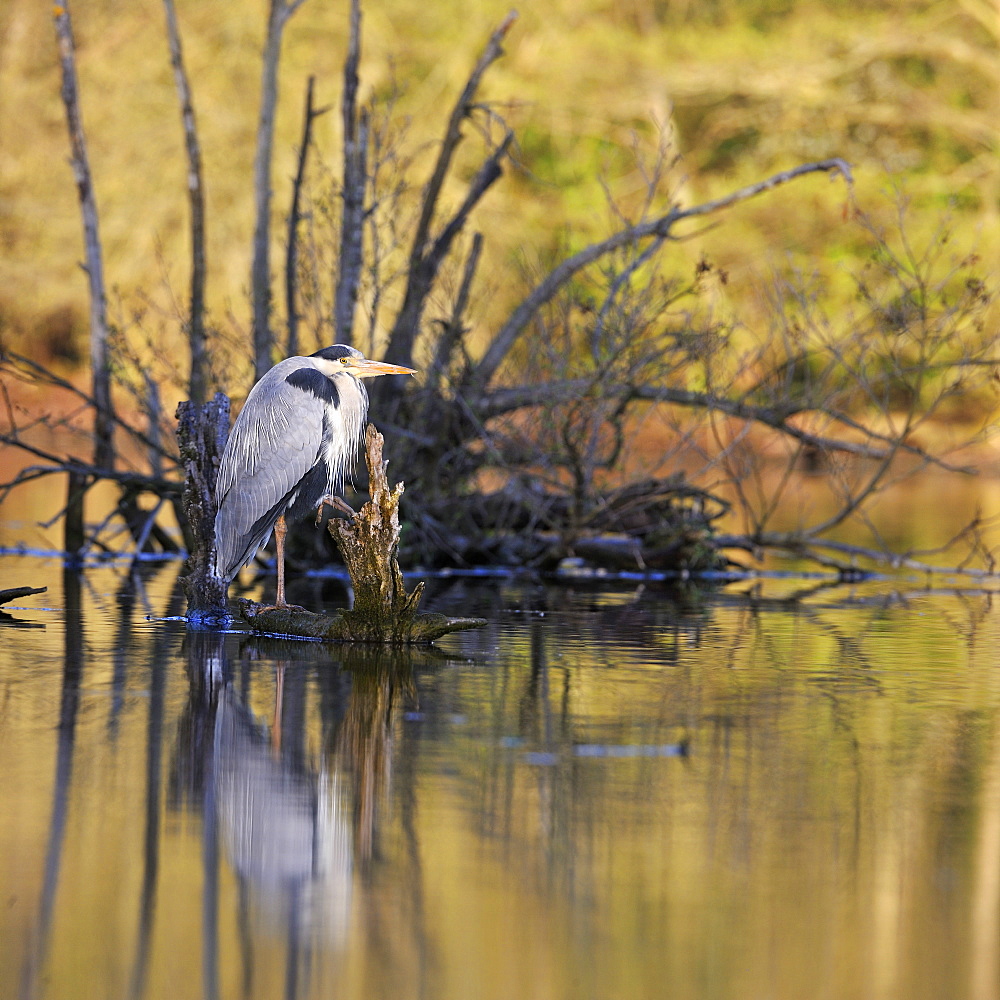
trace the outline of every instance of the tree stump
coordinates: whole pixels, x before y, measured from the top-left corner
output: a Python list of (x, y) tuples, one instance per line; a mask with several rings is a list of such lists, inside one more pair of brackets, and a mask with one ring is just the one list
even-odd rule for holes
[(430, 642), (449, 632), (482, 627), (487, 621), (476, 618), (451, 618), (438, 614), (421, 614), (417, 611), (424, 586), (421, 581), (408, 594), (396, 556), (400, 531), (398, 505), (404, 488), (402, 482), (390, 490), (382, 456), (383, 436), (369, 423), (365, 436), (365, 455), (370, 481), (370, 499), (351, 521), (339, 518), (330, 519), (328, 528), (343, 557), (354, 592), (353, 609), (318, 615), (301, 609), (264, 606), (242, 599), (237, 602), (244, 618), (255, 631), (340, 642), (360, 642), (402, 645)]
[(186, 546), (189, 553), (183, 578), (183, 584), (188, 605), (188, 620), (193, 622), (226, 618), (228, 582), (214, 576), (216, 498), (215, 491), (219, 467), (229, 432), (230, 401), (223, 393), (216, 393), (212, 400), (200, 406), (190, 401), (181, 402), (177, 410), (179, 450), (186, 477), (182, 497)]

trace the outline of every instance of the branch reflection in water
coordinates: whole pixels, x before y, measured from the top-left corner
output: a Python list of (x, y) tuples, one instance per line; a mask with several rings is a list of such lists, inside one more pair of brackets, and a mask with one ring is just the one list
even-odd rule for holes
[(51, 930), (53, 908), (61, 863), (73, 763), (73, 756), (79, 700), (79, 690), (83, 667), (83, 641), (81, 611), (80, 576), (70, 571), (63, 571), (65, 617), (62, 683), (57, 734), (56, 768), (53, 785), (54, 789), (45, 855), (44, 871), (36, 927), (25, 956), (21, 980), (21, 996), (28, 999), (35, 994), (40, 969), (44, 966)]
[(1000, 959), (1000, 615), (990, 594), (786, 585), (784, 589), (678, 593), (620, 586), (452, 585), (449, 606), (489, 617), (489, 629), (449, 639), (449, 659), (194, 631), (145, 614), (177, 609), (168, 574), (47, 577), (49, 609), (7, 608), (33, 630), (0, 625), (0, 996), (39, 1000), (92, 995), (164, 1000), (295, 997), (395, 998), (627, 996), (736, 997), (880, 996), (890, 1000), (996, 1000)]

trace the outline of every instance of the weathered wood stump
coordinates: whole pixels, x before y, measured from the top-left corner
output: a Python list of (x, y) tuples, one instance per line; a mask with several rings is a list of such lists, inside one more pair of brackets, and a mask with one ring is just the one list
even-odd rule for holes
[(214, 576), (216, 498), (215, 491), (219, 467), (229, 432), (230, 401), (223, 393), (216, 393), (212, 400), (200, 406), (190, 401), (180, 402), (177, 411), (179, 449), (186, 477), (182, 497), (183, 517), (179, 518), (184, 528), (188, 557), (183, 578), (183, 584), (188, 604), (188, 618), (192, 621), (221, 619), (227, 617), (227, 600), (228, 582)]
[(365, 455), (370, 481), (370, 499), (351, 521), (339, 518), (330, 519), (328, 528), (343, 557), (354, 592), (354, 608), (325, 614), (314, 614), (303, 609), (263, 606), (244, 599), (237, 601), (242, 615), (255, 631), (331, 641), (400, 644), (428, 643), (450, 632), (483, 627), (487, 622), (476, 618), (452, 618), (438, 614), (419, 614), (418, 608), (424, 586), (421, 581), (408, 594), (396, 556), (400, 532), (398, 505), (404, 488), (402, 482), (390, 489), (382, 456), (383, 436), (369, 423), (365, 436)]

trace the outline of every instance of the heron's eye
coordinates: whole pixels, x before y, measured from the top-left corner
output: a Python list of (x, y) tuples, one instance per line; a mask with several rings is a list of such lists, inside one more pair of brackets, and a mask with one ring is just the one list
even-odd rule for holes
[(349, 359), (348, 357), (344, 357), (340, 359), (341, 364), (345, 366), (349, 364)]

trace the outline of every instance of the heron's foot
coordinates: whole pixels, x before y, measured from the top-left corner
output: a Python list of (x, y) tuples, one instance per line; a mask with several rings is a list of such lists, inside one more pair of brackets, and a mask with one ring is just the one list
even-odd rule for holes
[(254, 613), (258, 613), (264, 611), (282, 610), (287, 611), (305, 612), (309, 610), (301, 606), (284, 602), (274, 602), (276, 603), (254, 605)]
[(317, 528), (320, 524), (322, 519), (324, 506), (329, 506), (345, 514), (352, 519), (357, 516), (357, 512), (338, 495), (328, 494), (320, 499), (315, 521)]

